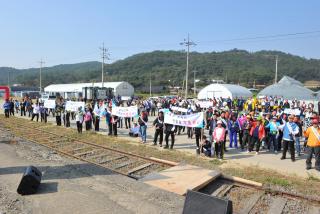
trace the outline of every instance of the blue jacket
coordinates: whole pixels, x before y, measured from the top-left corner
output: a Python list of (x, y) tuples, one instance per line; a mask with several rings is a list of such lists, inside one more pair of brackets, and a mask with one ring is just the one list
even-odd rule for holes
[(10, 110), (11, 105), (10, 102), (6, 102), (3, 104), (3, 108), (6, 110)]
[(293, 122), (289, 123), (291, 122), (286, 122), (286, 123), (280, 126), (279, 128), (283, 130), (283, 140), (290, 141), (294, 141), (294, 136), (299, 133), (299, 128), (296, 124), (296, 123)]

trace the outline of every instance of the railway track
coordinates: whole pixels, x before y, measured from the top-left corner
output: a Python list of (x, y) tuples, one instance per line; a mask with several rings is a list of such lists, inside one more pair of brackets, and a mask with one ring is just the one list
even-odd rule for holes
[(231, 200), (233, 204), (233, 213), (240, 214), (284, 214), (300, 214), (304, 213), (309, 214), (320, 214), (320, 203), (319, 199), (307, 197), (305, 196), (277, 190), (268, 189), (264, 187), (259, 187), (239, 182), (230, 181), (222, 177), (216, 180), (215, 180), (203, 188), (198, 191), (200, 192), (214, 196)]
[[(39, 123), (28, 121), (24, 119), (11, 117), (9, 120), (4, 119), (3, 115), (0, 115), (0, 126), (11, 132), (16, 136), (44, 146), (64, 155), (84, 161), (107, 169), (123, 175), (128, 176), (137, 180), (152, 172), (159, 171), (173, 166), (173, 164), (163, 162), (110, 148), (90, 142), (86, 142), (58, 133), (49, 132), (43, 129), (44, 125)], [(260, 187), (226, 179), (222, 177), (207, 185), (198, 191), (207, 194), (228, 199), (233, 202), (233, 211), (238, 214), (247, 213), (285, 214), (297, 213), (320, 214), (320, 199), (309, 197), (299, 194), (295, 194), (288, 192)]]
[(152, 172), (163, 170), (172, 166), (171, 164), (129, 153), (121, 151), (101, 145), (89, 142), (87, 142), (60, 134), (47, 131), (41, 129), (42, 124), (37, 123), (17, 118), (12, 117), (8, 120), (1, 115), (0, 125), (5, 128), (16, 136), (27, 140), (34, 143), (39, 144), (55, 151), (61, 154), (80, 160), (105, 168), (115, 172), (138, 180), (139, 179)]

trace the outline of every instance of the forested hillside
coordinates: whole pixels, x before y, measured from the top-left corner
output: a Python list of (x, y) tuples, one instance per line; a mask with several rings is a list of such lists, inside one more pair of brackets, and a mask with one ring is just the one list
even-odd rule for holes
[[(307, 59), (297, 56), (275, 51), (262, 51), (251, 53), (241, 50), (232, 50), (231, 51), (204, 53), (200, 53), (194, 52), (190, 53), (190, 75), (189, 82), (193, 83), (193, 74), (191, 71), (196, 70), (196, 78), (202, 80), (198, 83), (204, 85), (215, 79), (222, 79), (230, 83), (239, 83), (250, 87), (254, 81), (258, 84), (271, 84), (274, 78), (275, 68), (275, 54), (279, 57), (278, 67), (279, 79), (285, 74), (303, 82), (309, 80), (320, 80), (320, 60), (312, 59)], [(186, 59), (186, 53), (177, 51), (153, 51), (155, 52), (137, 54), (127, 58), (105, 66), (106, 76), (106, 81), (128, 81), (136, 87), (140, 87), (148, 84), (151, 75), (153, 85), (162, 85), (167, 86), (170, 79), (170, 84), (181, 85), (185, 77)], [(101, 63), (97, 62), (86, 62), (77, 64), (63, 65), (43, 68), (43, 86), (54, 83), (69, 83), (80, 82), (101, 81)], [(39, 82), (39, 68), (25, 69), (17, 69), (4, 67), (0, 67), (0, 84), (7, 84), (8, 78), (8, 73), (10, 73), (10, 80), (11, 84), (18, 83), (31, 86), (37, 86)]]

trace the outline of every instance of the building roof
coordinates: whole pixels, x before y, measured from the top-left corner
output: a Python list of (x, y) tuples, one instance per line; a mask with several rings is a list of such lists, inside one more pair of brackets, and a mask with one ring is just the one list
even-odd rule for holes
[(229, 97), (231, 98), (240, 97), (247, 98), (252, 96), (252, 92), (251, 92), (246, 88), (242, 86), (238, 85), (230, 84), (210, 84), (201, 90), (198, 95), (198, 99), (205, 99), (215, 97), (221, 97), (225, 98)]
[[(53, 84), (48, 86), (44, 88), (44, 91), (49, 92), (82, 92), (82, 88), (85, 87), (93, 87), (91, 86), (98, 87), (102, 87), (102, 83), (100, 82), (98, 83), (82, 83), (64, 84)], [(104, 82), (104, 87), (111, 88), (115, 88), (117, 87), (123, 83), (126, 83), (124, 82)]]
[(39, 91), (39, 88), (37, 87), (19, 86), (11, 86), (10, 89), (12, 92), (23, 91)]
[(277, 83), (269, 86), (268, 86), (258, 93), (258, 96), (279, 96), (285, 98), (283, 99), (288, 99), (309, 100), (313, 100), (314, 98), (314, 92), (311, 90), (304, 87), (302, 83), (289, 77), (285, 76)]
[(281, 84), (292, 85), (297, 85), (304, 86), (302, 82), (301, 84), (301, 82), (296, 80), (292, 78), (287, 76), (283, 76), (282, 79), (277, 83)]

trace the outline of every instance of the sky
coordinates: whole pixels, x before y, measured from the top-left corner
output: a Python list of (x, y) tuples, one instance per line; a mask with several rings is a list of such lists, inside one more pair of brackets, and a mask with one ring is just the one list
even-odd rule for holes
[(110, 55), (107, 64), (122, 59), (134, 54), (156, 50), (182, 50), (185, 48), (179, 44), (189, 33), (191, 40), (198, 45), (191, 47), (191, 51), (203, 52), (222, 51), (236, 48), (250, 51), (269, 50), (277, 50), (308, 58), (320, 59), (320, 0), (314, 0), (218, 0), (125, 0), (0, 0), (0, 66), (23, 68), (38, 67), (40, 59), (45, 60), (45, 66), (91, 61), (101, 61), (101, 53), (99, 49), (103, 42)]

